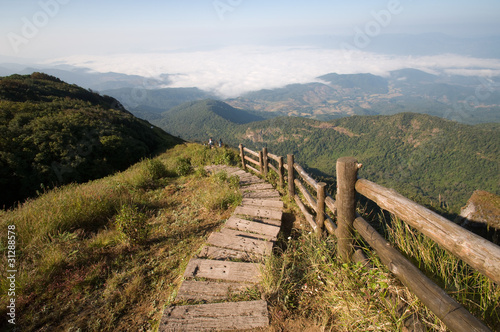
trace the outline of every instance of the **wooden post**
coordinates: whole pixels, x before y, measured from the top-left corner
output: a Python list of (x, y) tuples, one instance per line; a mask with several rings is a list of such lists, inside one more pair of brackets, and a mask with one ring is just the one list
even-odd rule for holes
[(317, 226), (316, 230), (317, 236), (321, 239), (324, 227), (325, 215), (325, 196), (326, 198), (325, 191), (326, 183), (322, 182), (319, 182), (317, 188), (317, 215), (316, 224)]
[(259, 151), (259, 166), (260, 174), (263, 175), (264, 173), (264, 167), (263, 156), (263, 152), (261, 151)]
[(337, 223), (338, 227), (337, 232), (339, 254), (343, 262), (350, 262), (353, 252), (353, 223), (356, 217), (355, 185), (357, 178), (358, 164), (356, 159), (351, 157), (344, 157), (337, 160), (336, 168), (337, 182)]
[(294, 156), (293, 154), (289, 154), (288, 156), (287, 154), (288, 174), (288, 191), (290, 196), (293, 197), (295, 196), (295, 192), (294, 175)]
[(268, 173), (269, 172), (268, 159), (268, 151), (267, 147), (264, 147), (262, 152), (263, 154), (263, 167), (264, 173), (263, 173), (266, 178)]
[(279, 182), (280, 180), (279, 185), (282, 190), (284, 186), (284, 163), (283, 158), (281, 155), (278, 160)]
[(242, 163), (242, 166), (243, 170), (247, 171), (245, 158), (244, 151), (244, 146), (241, 144), (239, 144), (240, 154), (241, 159)]

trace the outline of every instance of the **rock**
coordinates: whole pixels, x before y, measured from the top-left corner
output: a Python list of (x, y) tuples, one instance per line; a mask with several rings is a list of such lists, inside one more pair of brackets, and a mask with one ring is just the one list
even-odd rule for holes
[(464, 227), (485, 226), (500, 230), (500, 196), (481, 190), (476, 190), (472, 195), (465, 206), (461, 210), (460, 214), (456, 221)]

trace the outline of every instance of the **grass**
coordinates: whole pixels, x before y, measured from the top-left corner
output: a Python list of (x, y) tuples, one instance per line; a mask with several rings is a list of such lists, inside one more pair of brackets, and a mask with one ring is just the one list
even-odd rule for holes
[[(335, 237), (330, 236), (321, 241), (313, 234), (292, 200), (283, 192), (283, 199), (287, 208), (287, 214), (295, 217), (293, 222), (296, 227), (289, 234), (282, 236), (274, 253), (267, 261), (263, 271), (264, 279), (264, 296), (271, 305), (271, 312), (274, 323), (270, 331), (294, 330), (355, 331), (397, 331), (408, 330), (447, 331), (446, 326), (431, 312), (403, 285), (394, 277), (357, 234), (356, 242), (365, 249), (370, 268), (359, 264), (343, 264), (338, 257)], [(438, 247), (435, 243), (395, 218), (387, 220), (381, 215), (375, 217), (375, 222), (390, 241), (418, 267), (474, 315), (495, 331), (500, 328), (500, 287), (473, 270), (460, 260)], [(366, 220), (370, 219), (365, 212), (366, 208), (362, 208), (358, 211), (364, 215)]]
[[(3, 235), (9, 225), (16, 225), (16, 300), (17, 328), (21, 330), (108, 331), (122, 330), (153, 331), (157, 328), (164, 306), (173, 302), (187, 263), (205, 241), (206, 237), (231, 215), (233, 208), (241, 202), (236, 179), (222, 172), (209, 176), (202, 167), (208, 164), (236, 164), (237, 152), (229, 149), (209, 149), (197, 144), (179, 145), (154, 159), (147, 159), (118, 174), (80, 185), (70, 185), (52, 190), (9, 211), (0, 211), (0, 227)], [(413, 328), (431, 331), (447, 331), (442, 323), (384, 267), (375, 255), (367, 251), (371, 268), (358, 264), (344, 264), (338, 259), (335, 238), (329, 237), (321, 241), (307, 229), (308, 225), (290, 197), (283, 193), (282, 198), (286, 206), (284, 228), (273, 254), (264, 264), (262, 286), (234, 296), (235, 301), (264, 298), (268, 301), (271, 317), (270, 331), (400, 331)], [(377, 223), (387, 225), (385, 236), (441, 286), (494, 330), (499, 328), (499, 287), (466, 266), (396, 219), (386, 220), (381, 216), (375, 219)], [(0, 272), (0, 292), (5, 295), (8, 288), (6, 270)], [(0, 266), (7, 266), (7, 246), (1, 241)], [(5, 317), (8, 297), (0, 298), (0, 316)], [(2, 320), (0, 329), (8, 329), (8, 325)], [(271, 183), (278, 179), (270, 173)]]
[[(223, 175), (210, 176), (202, 170), (202, 165), (222, 162), (235, 163), (236, 153), (227, 149), (208, 149), (199, 145), (190, 144), (179, 146), (154, 159), (146, 159), (121, 173), (81, 185), (70, 185), (52, 190), (11, 210), (0, 212), (0, 228), (7, 231), (8, 225), (16, 225), (16, 328), (25, 331), (37, 330), (100, 331), (129, 330), (153, 330), (159, 323), (164, 305), (173, 299), (190, 256), (203, 244), (207, 235), (230, 216), (233, 208), (242, 200), (234, 180)], [(5, 295), (8, 289), (6, 269), (1, 269), (0, 292)], [(7, 267), (7, 247), (2, 240), (0, 264)], [(6, 318), (7, 297), (2, 296), (0, 303), (0, 315)], [(12, 328), (2, 319), (0, 329)]]
[(415, 263), (414, 264), (445, 290), (475, 316), (482, 320), (494, 330), (500, 328), (500, 285), (497, 285), (487, 277), (476, 271), (468, 265), (445, 250), (440, 248), (436, 243), (418, 232), (394, 216), (389, 222), (385, 222), (387, 236), (391, 243), (395, 243), (399, 250)]

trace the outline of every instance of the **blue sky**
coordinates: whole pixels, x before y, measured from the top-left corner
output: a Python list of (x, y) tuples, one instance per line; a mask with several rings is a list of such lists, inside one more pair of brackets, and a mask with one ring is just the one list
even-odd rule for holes
[[(374, 20), (373, 13), (389, 10), (390, 6), (399, 9), (398, 14), (391, 14), (390, 23), (382, 29), (381, 33), (415, 33), (438, 32), (457, 35), (474, 34), (500, 33), (500, 0), (467, 1), (463, 0), (447, 1), (413, 0), (355, 1), (321, 0), (294, 1), (290, 0), (202, 0), (175, 1), (86, 0), (0, 0), (0, 55), (33, 58), (42, 57), (46, 58), (79, 54), (108, 54), (128, 52), (145, 52), (240, 44), (268, 44), (280, 39), (288, 39), (302, 35), (352, 35), (356, 26), (363, 30), (369, 22)], [(39, 24), (38, 32), (26, 35), (26, 22)]]
[(370, 73), (385, 76), (389, 71), (404, 68), (416, 68), (427, 72), (489, 77), (500, 76), (500, 1), (496, 0), (370, 0), (286, 0), (141, 0), (0, 0), (0, 63), (20, 63), (38, 68), (66, 65), (102, 72), (116, 72), (153, 78), (167, 73), (174, 87), (198, 87), (228, 97), (263, 88), (274, 88), (289, 84), (315, 81), (316, 77), (329, 73)]

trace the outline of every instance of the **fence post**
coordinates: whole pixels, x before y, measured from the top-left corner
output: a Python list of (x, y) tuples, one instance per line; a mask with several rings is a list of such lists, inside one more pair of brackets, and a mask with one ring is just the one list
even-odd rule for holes
[(319, 182), (317, 188), (317, 215), (316, 226), (317, 224), (316, 232), (319, 239), (321, 239), (324, 227), (325, 213), (325, 196), (326, 198), (325, 191), (326, 183), (322, 182)]
[(279, 178), (279, 185), (282, 190), (284, 186), (284, 163), (283, 158), (281, 155), (278, 160), (278, 164)]
[(355, 184), (357, 180), (358, 163), (356, 159), (352, 157), (344, 157), (337, 160), (336, 168), (337, 184), (337, 228), (338, 248), (339, 254), (343, 262), (350, 262), (353, 252), (353, 223), (356, 217)]
[(293, 154), (289, 154), (288, 156), (287, 154), (288, 174), (288, 190), (289, 194), (291, 197), (295, 196), (295, 192), (294, 175), (294, 156)]
[(269, 171), (268, 160), (268, 152), (267, 147), (264, 147), (263, 150), (263, 164), (264, 176), (267, 177)]
[(240, 158), (241, 156), (243, 170), (247, 171), (245, 157), (244, 152), (244, 148), (243, 144), (239, 144), (240, 154)]
[(263, 152), (261, 151), (259, 151), (259, 166), (260, 174), (263, 175), (264, 173), (264, 169), (263, 156)]

